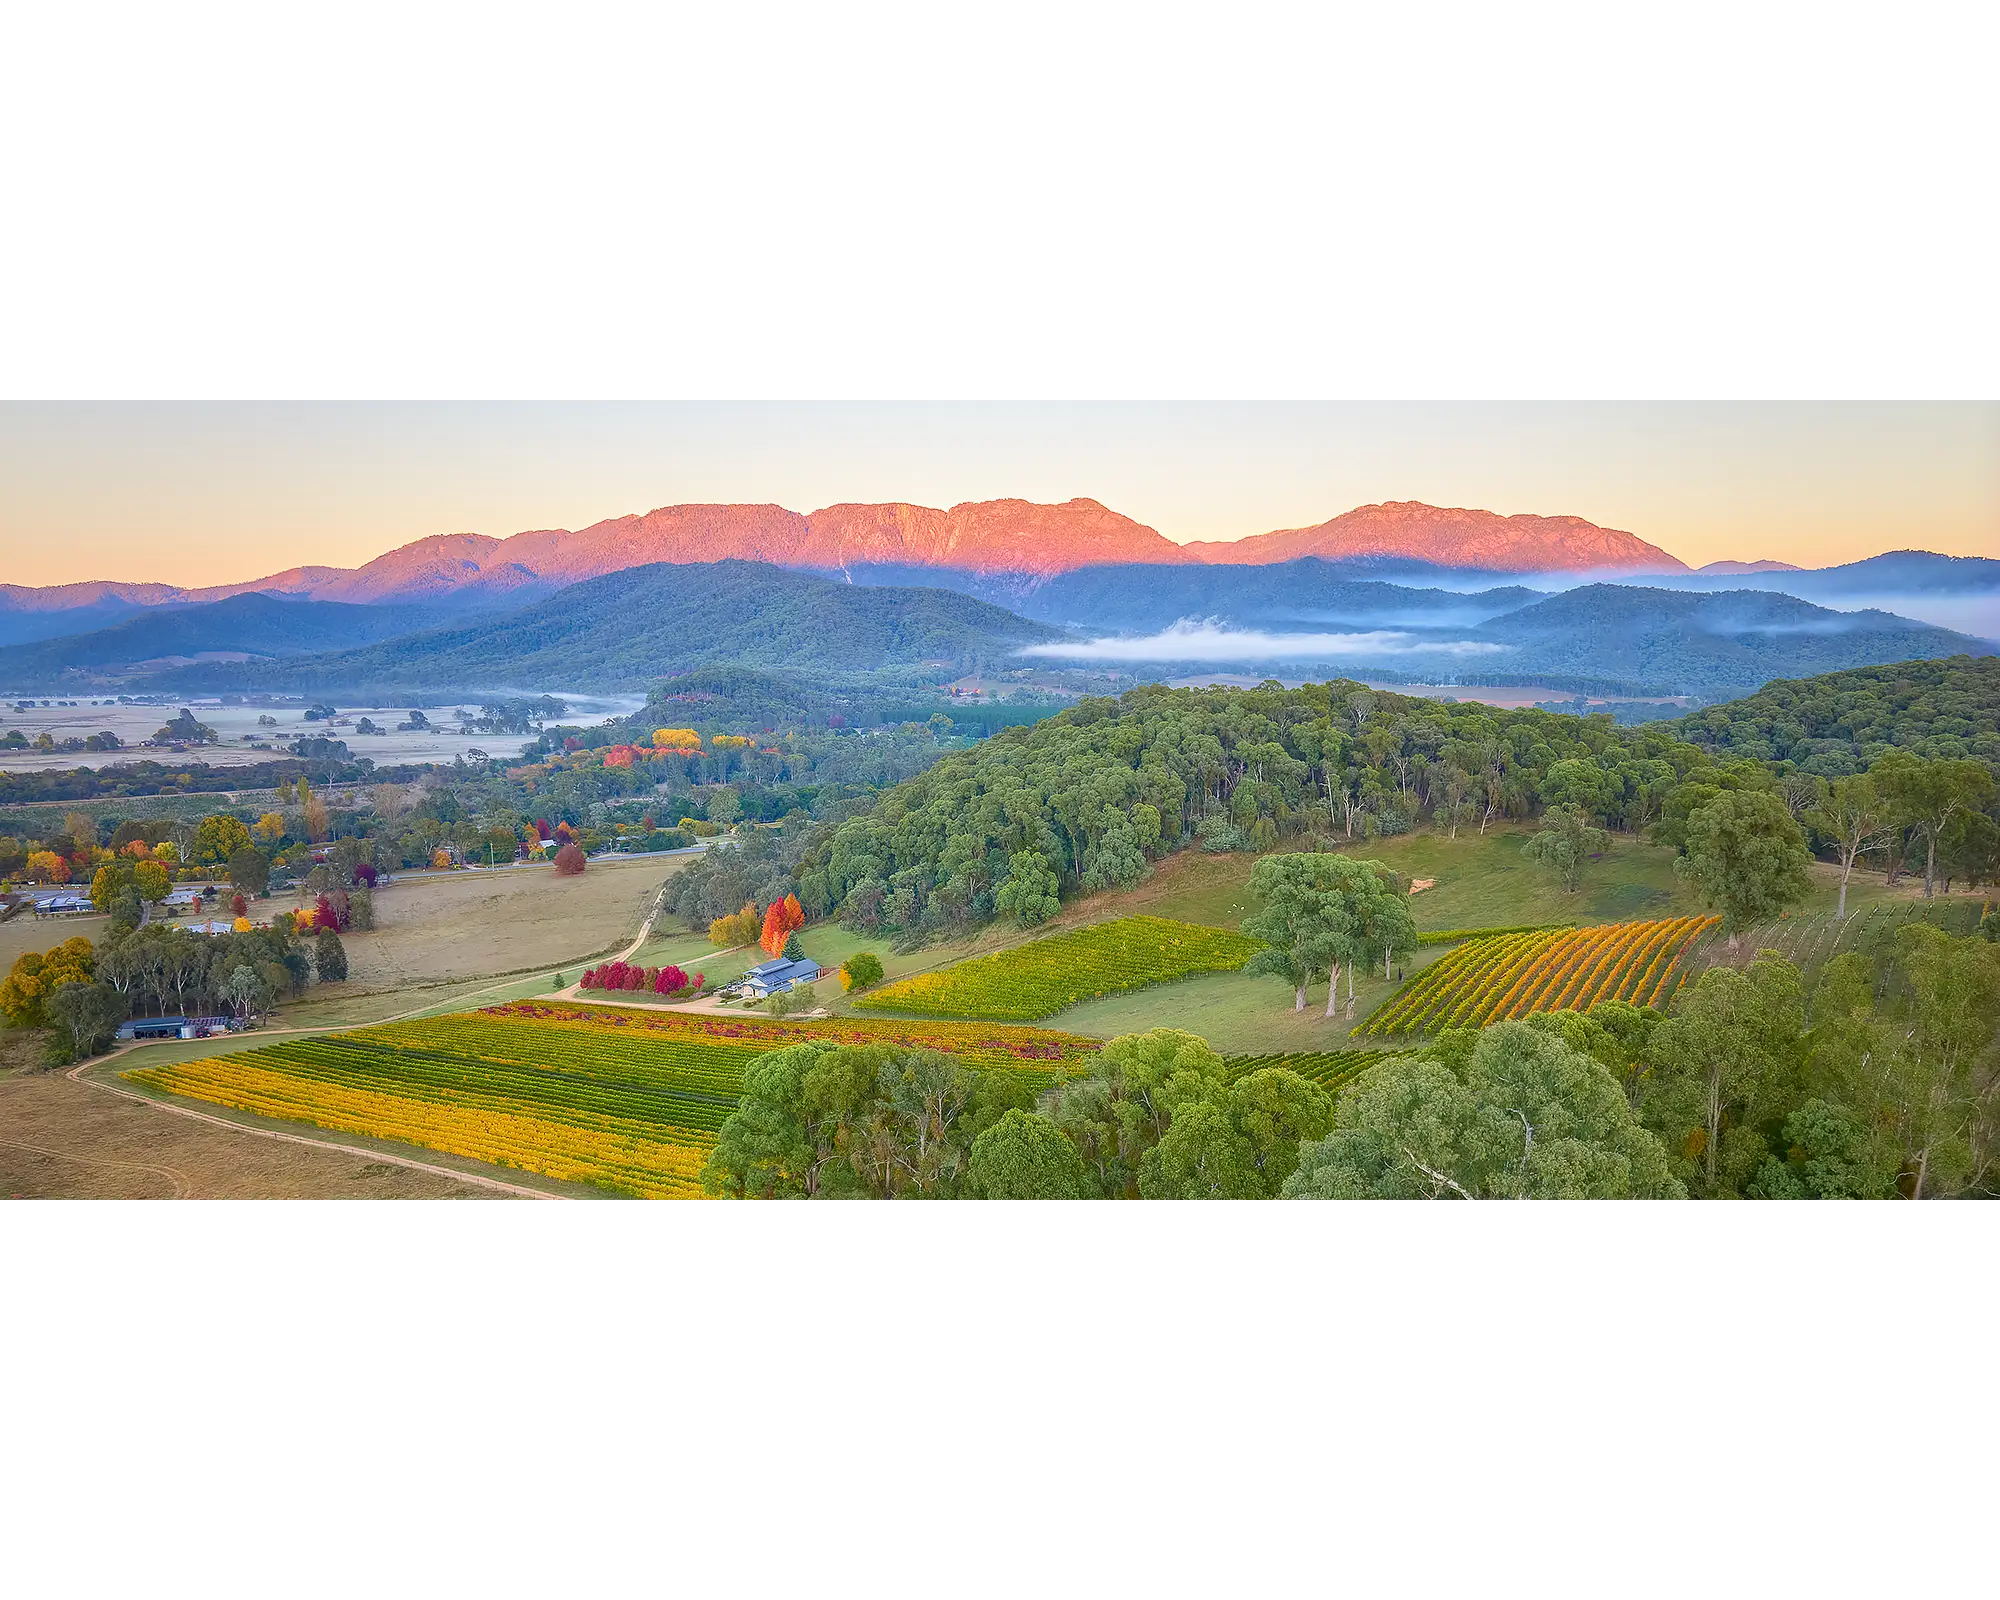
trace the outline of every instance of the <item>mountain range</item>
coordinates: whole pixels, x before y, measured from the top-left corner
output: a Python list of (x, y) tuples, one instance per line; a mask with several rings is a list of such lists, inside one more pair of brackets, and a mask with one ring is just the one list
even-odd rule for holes
[(805, 515), (774, 505), (680, 505), (609, 519), (578, 530), (531, 530), (503, 538), (468, 533), (430, 536), (390, 551), (355, 569), (303, 565), (244, 583), (196, 588), (107, 580), (34, 588), (0, 584), (0, 616), (200, 602), (256, 591), (347, 603), (514, 600), (636, 565), (743, 559), (821, 571), (885, 564), (1040, 578), (1097, 565), (1266, 564), (1301, 557), (1403, 556), (1451, 566), (1509, 571), (1687, 571), (1683, 562), (1635, 536), (1572, 517), (1513, 516), (1403, 502), (1357, 508), (1313, 527), (1183, 545), (1088, 498), (1051, 505), (1002, 498), (939, 509), (903, 503), (833, 505)]
[(1754, 589), (1711, 594), (1616, 584), (1587, 585), (1551, 595), (1519, 585), (1461, 592), (1348, 578), (1342, 564), (1307, 558), (1271, 567), (1202, 568), (1104, 567), (1058, 576), (1024, 597), (1033, 616), (948, 588), (858, 582), (755, 562), (655, 564), (586, 580), (514, 610), (466, 615), (392, 634), (393, 609), (248, 596), (151, 613), (78, 638), (0, 649), (0, 687), (35, 692), (283, 692), (317, 694), (644, 690), (664, 677), (708, 665), (783, 668), (817, 674), (994, 672), (1017, 666), (1112, 668), (1145, 679), (1216, 670), (1460, 683), (1534, 683), (1651, 694), (1736, 695), (1773, 679), (1866, 664), (1989, 652), (1978, 639), (1878, 611), (1841, 612)]
[(902, 503), (833, 505), (805, 516), (776, 505), (680, 505), (567, 530), (423, 538), (354, 569), (302, 566), (247, 584), (201, 589), (109, 581), (38, 589), (0, 585), (0, 689), (37, 692), (130, 689), (637, 688), (669, 672), (717, 662), (850, 673), (986, 662), (1021, 651), (1136, 670), (1287, 662), (1317, 673), (1404, 670), (1425, 680), (1478, 671), (1515, 681), (1540, 675), (1680, 693), (1740, 693), (1774, 677), (1982, 650), (2000, 631), (2000, 561), (1905, 551), (1817, 571), (1767, 561), (1715, 563), (1696, 571), (1636, 536), (1567, 516), (1515, 516), (1402, 502), (1362, 507), (1308, 528), (1182, 546), (1090, 499), (1051, 505), (1000, 499), (939, 509)]

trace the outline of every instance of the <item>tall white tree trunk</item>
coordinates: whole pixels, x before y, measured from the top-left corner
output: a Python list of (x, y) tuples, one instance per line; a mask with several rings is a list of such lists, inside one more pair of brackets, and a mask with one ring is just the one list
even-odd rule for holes
[(1324, 1015), (1327, 1020), (1336, 1016), (1341, 970), (1340, 963), (1335, 963), (1331, 970), (1329, 981), (1329, 997)]
[(1719, 1150), (1719, 1129), (1721, 1109), (1720, 1070), (1712, 1067), (1708, 1076), (1707, 1146), (1704, 1152), (1706, 1172), (1709, 1186), (1712, 1196), (1717, 1177)]

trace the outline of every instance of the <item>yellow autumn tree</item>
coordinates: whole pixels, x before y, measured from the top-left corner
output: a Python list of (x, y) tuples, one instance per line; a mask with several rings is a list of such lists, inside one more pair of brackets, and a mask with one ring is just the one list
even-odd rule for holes
[(29, 853), (25, 861), (24, 875), (29, 881), (53, 885), (68, 883), (70, 876), (69, 864), (64, 858), (47, 849)]
[(94, 976), (95, 954), (91, 939), (76, 936), (45, 952), (26, 952), (15, 961), (6, 982), (0, 984), (0, 1012), (16, 1027), (38, 1027), (46, 1024), (45, 1002), (50, 993), (65, 983), (89, 983)]
[(746, 903), (739, 912), (715, 920), (709, 925), (708, 938), (717, 948), (732, 949), (758, 941), (763, 920), (753, 903)]

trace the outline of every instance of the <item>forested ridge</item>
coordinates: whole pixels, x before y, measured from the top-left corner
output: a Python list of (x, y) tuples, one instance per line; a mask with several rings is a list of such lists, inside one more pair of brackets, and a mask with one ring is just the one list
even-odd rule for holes
[(1746, 697), (1693, 714), (1675, 725), (1683, 737), (1709, 751), (1759, 760), (1791, 762), (1810, 773), (1832, 778), (1861, 771), (1890, 749), (1902, 749), (1930, 759), (1981, 759), (2000, 773), (2000, 656), (1956, 656), (1847, 670), (1804, 679), (1774, 681)]
[[(809, 911), (920, 938), (1005, 915), (1030, 925), (1054, 914), (1062, 895), (1134, 884), (1152, 860), (1195, 842), (1211, 849), (1271, 849), (1283, 839), (1361, 840), (1408, 831), (1424, 821), (1454, 829), (1536, 817), (1556, 806), (1567, 816), (1680, 845), (1690, 813), (1729, 790), (1770, 790), (1794, 816), (1813, 811), (1830, 775), (1775, 756), (1767, 739), (1732, 748), (1722, 711), (1686, 722), (1618, 728), (1609, 719), (1408, 698), (1341, 681), (1289, 689), (1135, 689), (1116, 699), (1091, 699), (1031, 727), (1008, 729), (886, 792), (867, 813), (819, 830), (797, 866), (798, 894)], [(1931, 685), (1927, 713), (1898, 691), (1903, 708), (1848, 742), (1858, 767), (1898, 749), (1929, 756), (1963, 748), (1993, 760), (1990, 736), (1957, 732), (1973, 707), (1990, 703), (1996, 662), (1967, 659), (1873, 670), (1885, 685), (1911, 673)]]
[(413, 605), (384, 606), (283, 600), (269, 594), (250, 593), (207, 604), (161, 607), (83, 634), (0, 648), (0, 679), (14, 691), (115, 681), (115, 670), (166, 657), (226, 652), (281, 656), (337, 649), (384, 640), (437, 624), (440, 607)]
[(964, 595), (938, 589), (871, 589), (756, 562), (724, 561), (699, 565), (635, 567), (577, 584), (518, 612), (348, 650), (272, 664), (183, 668), (159, 680), (185, 688), (291, 690), (324, 693), (351, 686), (402, 686), (552, 684), (590, 688), (631, 687), (710, 663), (848, 672), (933, 660), (967, 663), (1054, 635), (1054, 630)]
[(1506, 643), (1515, 653), (1507, 660), (1515, 669), (1570, 674), (1584, 672), (1647, 687), (1650, 692), (1693, 693), (1707, 697), (1751, 691), (1779, 672), (1827, 672), (1887, 659), (1949, 656), (1979, 647), (1969, 636), (1877, 610), (1837, 613), (1782, 594), (1746, 589), (1707, 594), (1621, 584), (1593, 584), (1561, 593), (1493, 619), (1472, 631), (1475, 638)]

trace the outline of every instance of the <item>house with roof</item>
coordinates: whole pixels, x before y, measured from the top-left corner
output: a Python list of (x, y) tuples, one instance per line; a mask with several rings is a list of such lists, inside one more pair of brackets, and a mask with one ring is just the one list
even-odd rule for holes
[(217, 1036), (226, 1032), (238, 1031), (242, 1025), (239, 1019), (228, 1016), (175, 1016), (133, 1018), (120, 1025), (114, 1036), (119, 1040), (190, 1039)]
[(815, 982), (823, 973), (819, 964), (808, 958), (793, 960), (779, 958), (750, 969), (739, 981), (741, 991), (746, 997), (757, 1000)]
[(34, 904), (35, 913), (38, 917), (83, 915), (93, 913), (96, 907), (87, 893), (76, 891), (64, 891), (53, 894), (37, 897)]

